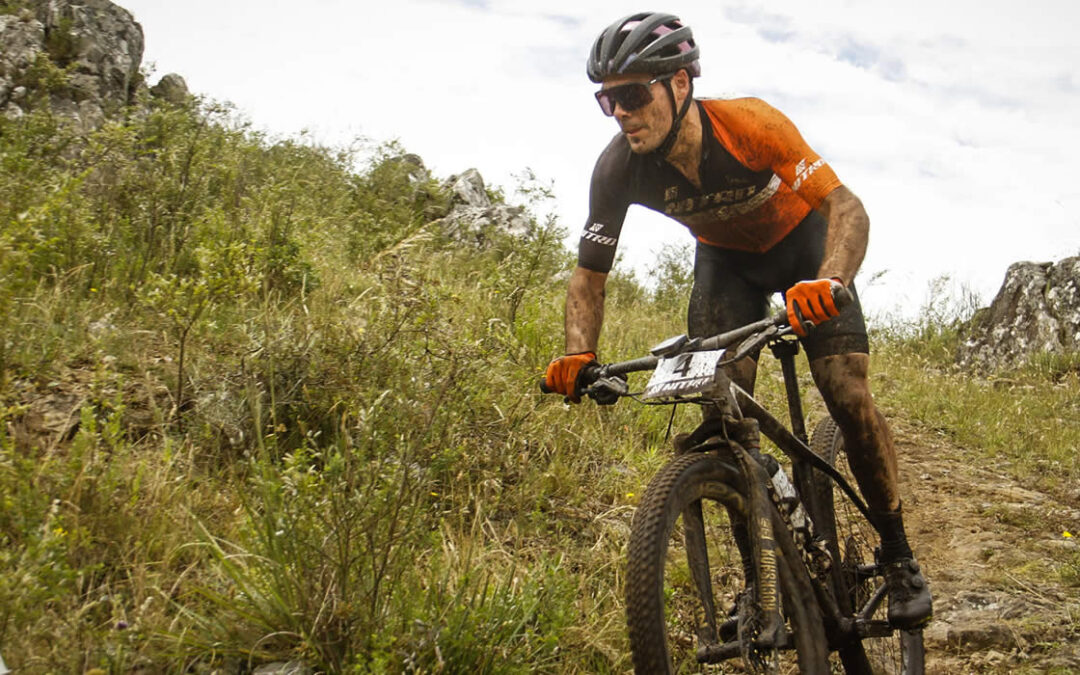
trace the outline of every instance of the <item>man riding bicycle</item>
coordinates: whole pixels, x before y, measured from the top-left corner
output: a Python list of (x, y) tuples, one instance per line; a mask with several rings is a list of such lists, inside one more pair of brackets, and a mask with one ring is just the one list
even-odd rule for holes
[[(693, 98), (693, 77), (700, 75), (699, 50), (688, 27), (671, 14), (639, 13), (620, 19), (601, 32), (588, 56), (587, 73), (601, 87), (595, 95), (604, 113), (618, 121), (620, 131), (598, 158), (591, 181), (590, 212), (579, 245), (578, 265), (570, 278), (565, 313), (566, 355), (551, 362), (545, 376), (547, 387), (579, 402), (578, 376), (583, 366), (595, 360), (603, 316), (604, 289), (628, 206), (636, 203), (666, 214), (685, 225), (697, 239), (693, 286), (688, 311), (688, 335), (707, 337), (765, 318), (769, 294), (783, 292), (789, 320), (808, 354), (812, 376), (842, 434), (852, 470), (881, 535), (889, 598), (888, 619), (897, 628), (914, 628), (926, 624), (932, 616), (931, 594), (905, 536), (897, 478), (897, 462), (891, 434), (871, 395), (868, 382), (869, 348), (864, 320), (853, 283), (867, 248), (869, 220), (861, 202), (803, 139), (789, 119), (763, 101), (753, 98), (726, 100)], [(745, 359), (730, 374), (734, 381), (752, 394), (757, 360)], [(831, 281), (845, 285), (856, 300), (839, 312), (831, 297)]]

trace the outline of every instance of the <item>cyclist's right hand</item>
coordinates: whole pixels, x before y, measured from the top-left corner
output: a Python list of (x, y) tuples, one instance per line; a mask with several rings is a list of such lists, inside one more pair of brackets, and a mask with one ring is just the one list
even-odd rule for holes
[(594, 352), (584, 352), (564, 356), (552, 360), (547, 368), (543, 385), (547, 391), (563, 394), (572, 402), (579, 403), (580, 397), (577, 382), (579, 376), (583, 368), (597, 359)]
[(810, 321), (814, 325), (818, 325), (838, 315), (840, 311), (834, 295), (844, 289), (842, 283), (838, 278), (801, 281), (790, 288), (784, 294), (786, 306), (787, 319), (795, 334), (800, 337), (806, 337), (808, 333), (803, 321)]

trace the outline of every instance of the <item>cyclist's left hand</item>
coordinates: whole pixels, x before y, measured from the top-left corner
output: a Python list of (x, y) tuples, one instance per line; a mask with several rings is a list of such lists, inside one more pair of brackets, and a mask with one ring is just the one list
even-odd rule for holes
[(820, 279), (809, 281), (802, 281), (791, 287), (785, 294), (787, 314), (788, 320), (796, 335), (804, 338), (807, 334), (807, 330), (800, 319), (812, 321), (815, 326), (836, 316), (839, 312), (832, 295), (832, 284), (835, 279)]
[(582, 368), (596, 361), (595, 352), (589, 352), (571, 354), (554, 359), (547, 367), (544, 383), (547, 388), (553, 392), (560, 393), (567, 397), (572, 403), (580, 403), (580, 398), (577, 383)]

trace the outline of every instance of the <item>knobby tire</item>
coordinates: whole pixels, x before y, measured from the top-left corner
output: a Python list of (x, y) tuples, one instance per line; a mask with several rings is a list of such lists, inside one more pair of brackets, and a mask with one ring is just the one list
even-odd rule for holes
[[(843, 612), (849, 614), (865, 606), (885, 581), (881, 576), (868, 577), (857, 573), (860, 567), (875, 563), (874, 550), (879, 538), (874, 528), (827, 476), (815, 471), (814, 480), (820, 512), (816, 523), (819, 533), (828, 540), (834, 563), (830, 584)], [(923, 675), (925, 659), (922, 630), (894, 631), (886, 637), (866, 637), (839, 648), (838, 657), (847, 673), (881, 675)], [(814, 430), (811, 441), (812, 450), (832, 465), (851, 483), (856, 483), (848, 465), (842, 435), (834, 420), (825, 417)], [(883, 598), (870, 618), (879, 622), (887, 621), (887, 601)]]
[[(690, 529), (699, 526), (693, 514), (700, 514), (702, 502), (711, 502), (726, 509), (734, 517), (746, 518), (749, 501), (741, 472), (716, 454), (692, 451), (672, 459), (651, 481), (635, 514), (629, 543), (626, 588), (627, 619), (635, 673), (677, 673), (676, 668), (689, 662), (698, 671), (694, 655), (697, 639), (691, 649), (679, 644), (676, 650), (668, 630), (668, 613), (675, 614), (667, 601), (665, 586), (670, 544), (683, 538), (675, 526), (678, 521), (690, 522)], [(819, 608), (810, 585), (810, 580), (787, 529), (770, 501), (767, 506), (776, 543), (781, 595), (789, 630), (793, 635), (801, 672), (827, 672), (827, 648)], [(728, 617), (727, 608), (714, 604), (717, 594), (714, 584), (729, 588), (733, 585), (746, 586), (729, 580), (743, 577), (741, 566), (735, 565), (738, 569), (727, 573), (728, 581), (717, 580), (711, 570), (706, 574), (710, 597), (700, 602), (694, 616), (700, 617), (696, 630), (715, 641), (717, 625)], [(690, 542), (704, 540), (703, 533), (689, 532), (684, 539)], [(690, 569), (697, 589), (700, 581)], [(678, 552), (683, 558), (692, 557), (689, 553)]]

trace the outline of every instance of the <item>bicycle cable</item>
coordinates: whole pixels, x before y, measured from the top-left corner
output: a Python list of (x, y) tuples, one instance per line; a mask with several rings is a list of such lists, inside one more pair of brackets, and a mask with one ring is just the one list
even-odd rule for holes
[(679, 404), (678, 401), (672, 405), (672, 409), (667, 428), (664, 441), (666, 442), (670, 440), (672, 428), (677, 408)]

